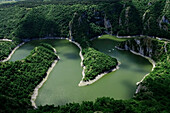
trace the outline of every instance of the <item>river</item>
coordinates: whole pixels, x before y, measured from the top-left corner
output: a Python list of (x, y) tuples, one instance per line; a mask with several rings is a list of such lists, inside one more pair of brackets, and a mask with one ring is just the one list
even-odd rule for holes
[(105, 96), (109, 97), (113, 97), (115, 99), (128, 99), (132, 98), (135, 92), (136, 88), (136, 82), (140, 81), (145, 75), (151, 71), (152, 65), (148, 60), (140, 56), (135, 55), (127, 51), (122, 51), (115, 49), (116, 42), (112, 40), (106, 39), (97, 39), (93, 41), (93, 46), (98, 49), (98, 50), (116, 58), (121, 62), (120, 69), (114, 72), (109, 73), (95, 83), (91, 85), (82, 87), (78, 87), (78, 83), (79, 83), (82, 77), (82, 68), (80, 65), (81, 60), (79, 56), (79, 48), (72, 43), (66, 40), (36, 40), (26, 43), (15, 52), (10, 60), (11, 61), (21, 60), (30, 54), (30, 52), (34, 47), (39, 45), (39, 43), (43, 42), (48, 43), (55, 47), (60, 58), (59, 62), (56, 65), (50, 74), (48, 79), (39, 91), (38, 98), (37, 96), (36, 103), (38, 105), (46, 105), (46, 104), (50, 105), (52, 104), (57, 105), (61, 105), (72, 102), (76, 102), (80, 103), (83, 101), (94, 101), (96, 98)]

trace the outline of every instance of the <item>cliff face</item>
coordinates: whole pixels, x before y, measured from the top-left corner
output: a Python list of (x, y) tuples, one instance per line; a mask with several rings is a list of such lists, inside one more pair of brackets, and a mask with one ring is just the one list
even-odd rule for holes
[(119, 44), (118, 47), (125, 50), (131, 50), (135, 52), (140, 53), (142, 55), (147, 56), (151, 58), (155, 61), (158, 61), (164, 58), (164, 56), (163, 58), (164, 54), (168, 54), (167, 51), (167, 42), (161, 41), (157, 39), (146, 37), (144, 38), (140, 38), (128, 40)]
[[(136, 93), (134, 97), (141, 100), (142, 96), (146, 96), (153, 97), (159, 100), (161, 99), (159, 98), (163, 98), (163, 95), (167, 95), (169, 93), (170, 75), (169, 71), (170, 65), (169, 66), (170, 60), (170, 43), (168, 40), (151, 38), (147, 37), (144, 37), (142, 38), (131, 39), (124, 42), (121, 42), (117, 47), (120, 49), (133, 51), (142, 55), (149, 57), (155, 61), (155, 62), (151, 62), (153, 63), (153, 67), (151, 72), (144, 76), (144, 78), (139, 82), (137, 82), (137, 86), (138, 85), (135, 93)], [(155, 64), (156, 63), (156, 66)]]
[(170, 34), (169, 30), (170, 28), (170, 19), (169, 4), (169, 0), (150, 0), (140, 1), (136, 0), (126, 1), (111, 1), (103, 2), (105, 1), (95, 2), (80, 2), (60, 4), (54, 3), (47, 3), (49, 4), (39, 2), (35, 4), (34, 2), (30, 2), (27, 4), (23, 2), (16, 4), (0, 7), (0, 16), (1, 14), (0, 21), (1, 21), (0, 26), (0, 38), (14, 36), (22, 38), (30, 38), (50, 36), (75, 37), (74, 38), (81, 40), (84, 38), (92, 38), (99, 35), (108, 33), (106, 34), (128, 35), (142, 35), (140, 34), (162, 37), (169, 38)]

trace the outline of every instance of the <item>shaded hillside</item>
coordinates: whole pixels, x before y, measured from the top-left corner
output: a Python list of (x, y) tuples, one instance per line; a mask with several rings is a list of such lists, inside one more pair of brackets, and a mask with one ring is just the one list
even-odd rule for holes
[(35, 38), (49, 36), (57, 36), (68, 37), (73, 36), (77, 40), (82, 40), (82, 38), (91, 38), (106, 33), (120, 35), (142, 35), (140, 34), (169, 38), (170, 34), (169, 30), (170, 28), (169, 19), (170, 17), (168, 0), (150, 0), (140, 1), (136, 0), (128, 1), (118, 1), (115, 0), (111, 1), (82, 1), (72, 2), (68, 1), (64, 2), (63, 1), (43, 2), (19, 2), (12, 4), (0, 5), (0, 14), (2, 15), (0, 18), (1, 21), (0, 26), (0, 38), (5, 38), (3, 37), (9, 38), (13, 37), (26, 38)]

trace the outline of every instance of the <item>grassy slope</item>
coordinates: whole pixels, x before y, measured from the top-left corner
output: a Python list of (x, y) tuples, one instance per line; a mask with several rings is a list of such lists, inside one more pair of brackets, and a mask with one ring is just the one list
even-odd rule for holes
[(108, 35), (103, 35), (99, 38), (104, 39), (108, 39), (120, 42), (125, 41), (130, 39), (124, 38), (117, 38), (116, 36)]

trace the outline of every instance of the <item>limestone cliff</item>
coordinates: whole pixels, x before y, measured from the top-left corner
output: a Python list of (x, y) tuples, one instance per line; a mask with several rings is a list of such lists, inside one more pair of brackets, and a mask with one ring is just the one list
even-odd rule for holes
[(128, 40), (119, 44), (118, 47), (125, 50), (131, 50), (140, 54), (151, 58), (156, 61), (160, 60), (163, 54), (166, 53), (167, 49), (166, 51), (166, 43), (163, 41), (159, 41), (158, 39), (147, 37), (143, 37), (145, 38), (140, 38)]

